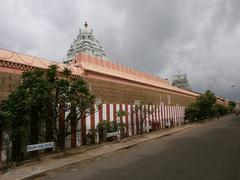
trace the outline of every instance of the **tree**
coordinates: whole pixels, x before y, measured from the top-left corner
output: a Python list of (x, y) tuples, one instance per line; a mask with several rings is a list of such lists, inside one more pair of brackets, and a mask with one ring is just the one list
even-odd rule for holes
[(43, 133), (42, 133), (45, 126), (45, 122), (47, 117), (47, 106), (51, 100), (52, 99), (51, 94), (51, 89), (49, 84), (46, 80), (45, 73), (45, 71), (40, 69), (36, 69), (32, 71), (24, 72), (22, 75), (22, 83), (21, 85), (28, 95), (28, 105), (30, 108), (30, 115), (29, 113), (30, 119), (30, 144), (37, 144), (41, 138), (42, 142), (45, 138), (45, 134)]
[(0, 134), (4, 131), (9, 131), (13, 146), (12, 147), (12, 156), (14, 161), (21, 159), (22, 154), (19, 154), (23, 145), (30, 144), (35, 144), (44, 141), (55, 141), (58, 148), (64, 149), (65, 137), (72, 133), (76, 133), (76, 128), (79, 121), (84, 119), (84, 117), (94, 112), (94, 97), (90, 92), (88, 87), (83, 78), (73, 76), (70, 70), (65, 68), (63, 71), (59, 71), (58, 66), (52, 65), (47, 70), (35, 69), (31, 71), (25, 72), (22, 75), (22, 80), (20, 85), (16, 90), (11, 93), (7, 99), (1, 102), (0, 107)]
[(228, 108), (221, 104), (215, 104), (214, 107), (215, 113), (217, 117), (223, 116), (227, 114), (228, 112)]
[(214, 111), (213, 107), (216, 101), (216, 98), (214, 93), (209, 90), (207, 90), (204, 94), (198, 97), (196, 101), (197, 106), (199, 107), (201, 111), (200, 112), (200, 117), (201, 119), (205, 119), (210, 117), (214, 117), (215, 114)]
[(185, 118), (190, 121), (192, 122), (201, 120), (201, 110), (198, 106), (197, 103), (193, 103), (189, 105), (188, 105), (185, 112)]
[(229, 101), (228, 106), (228, 108), (229, 112), (233, 112), (233, 111), (236, 106), (236, 102), (232, 101)]
[[(75, 140), (75, 134), (72, 134), (76, 132), (78, 122), (85, 119), (85, 117), (90, 115), (90, 114), (94, 113), (94, 107), (95, 97), (91, 94), (87, 85), (84, 80), (80, 77), (71, 82), (67, 96), (67, 107), (66, 107), (69, 113), (67, 114), (65, 125), (66, 123), (65, 134), (67, 135), (71, 134), (73, 139), (74, 138)], [(74, 143), (72, 143), (72, 146), (74, 147), (77, 145)], [(69, 130), (69, 127), (71, 127), (71, 130)]]
[[(150, 110), (150, 105), (144, 105), (140, 103), (140, 104), (135, 106), (135, 110), (132, 112), (137, 113), (140, 111), (139, 117), (140, 127), (139, 132), (136, 133), (141, 134), (145, 133), (144, 132), (144, 123), (146, 122), (147, 118), (150, 115), (148, 114), (152, 114), (155, 110), (155, 108), (151, 109)], [(152, 129), (155, 130), (155, 123), (152, 122)]]
[(15, 161), (22, 160), (23, 156), (21, 152), (22, 143), (25, 141), (29, 134), (30, 114), (30, 110), (28, 94), (26, 90), (21, 86), (20, 86), (15, 91), (10, 94), (7, 100), (2, 101), (1, 106), (1, 113), (0, 113), (3, 118), (0, 123), (4, 125), (2, 131), (6, 131), (10, 132), (10, 138), (12, 142), (12, 159)]
[(196, 99), (196, 102), (189, 105), (188, 106), (186, 109), (185, 116), (185, 118), (191, 121), (195, 121), (202, 120), (208, 118), (214, 117), (216, 114), (215, 105), (216, 101), (216, 97), (215, 97), (214, 93), (209, 90), (207, 90), (207, 91)]

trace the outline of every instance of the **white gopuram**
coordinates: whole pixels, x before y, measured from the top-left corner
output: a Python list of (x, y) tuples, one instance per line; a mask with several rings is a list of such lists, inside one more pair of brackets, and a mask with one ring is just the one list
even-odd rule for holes
[(183, 89), (191, 91), (191, 89), (188, 81), (187, 76), (186, 74), (179, 74), (181, 73), (178, 74), (173, 76), (172, 85)]
[(84, 53), (96, 56), (97, 57), (103, 58), (105, 57), (105, 53), (102, 46), (101, 45), (98, 40), (96, 40), (92, 29), (90, 29), (87, 22), (85, 22), (83, 29), (79, 29), (79, 33), (76, 39), (74, 40), (67, 53), (67, 56), (64, 62), (65, 63), (67, 64), (71, 62), (75, 57), (78, 53)]

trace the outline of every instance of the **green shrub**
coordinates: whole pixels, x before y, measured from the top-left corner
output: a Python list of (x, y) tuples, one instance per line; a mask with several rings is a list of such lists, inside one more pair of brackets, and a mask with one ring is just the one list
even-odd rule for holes
[(216, 98), (214, 94), (214, 93), (209, 90), (206, 91), (206, 92), (197, 98), (195, 103), (193, 103), (188, 106), (187, 107), (185, 113), (185, 119), (190, 121), (191, 122), (202, 120), (209, 118), (218, 117), (227, 114), (228, 110), (225, 106), (220, 104), (216, 104)]
[(214, 108), (215, 110), (215, 115), (219, 117), (219, 116), (223, 116), (227, 114), (228, 112), (228, 108), (221, 104), (215, 104)]
[(196, 103), (192, 103), (194, 104), (190, 104), (186, 109), (185, 114), (185, 118), (191, 122), (197, 121), (201, 119), (201, 115), (200, 117), (201, 113), (200, 112), (201, 110)]

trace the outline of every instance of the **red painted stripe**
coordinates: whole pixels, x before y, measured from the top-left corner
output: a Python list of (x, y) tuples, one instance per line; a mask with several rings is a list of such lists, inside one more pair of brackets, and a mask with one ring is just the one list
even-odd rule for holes
[(169, 105), (168, 107), (168, 112), (169, 118), (168, 116), (169, 122), (171, 120), (170, 107)]
[(134, 135), (134, 114), (133, 105), (131, 105), (131, 123), (132, 131), (132, 135)]
[(175, 124), (177, 124), (176, 117), (177, 116), (176, 111), (176, 106), (174, 106), (174, 118)]
[(177, 106), (176, 111), (176, 119), (179, 124), (179, 118), (178, 120), (179, 115), (178, 110), (179, 112), (179, 106)]
[(91, 125), (91, 129), (95, 129), (95, 112), (90, 115)]
[(175, 121), (178, 122), (177, 117), (177, 105), (175, 108)]
[(158, 119), (159, 125), (159, 129), (161, 129), (161, 123), (160, 110), (160, 105), (156, 105), (158, 106)]
[(180, 109), (180, 123), (182, 119), (182, 106)]
[(152, 125), (154, 131), (155, 129), (155, 125), (156, 127), (155, 123), (156, 123), (154, 115), (154, 107), (155, 106), (151, 105), (151, 109), (152, 113), (151, 112), (152, 120)]
[(143, 113), (143, 107), (141, 104), (140, 108), (141, 106), (140, 111), (140, 115), (139, 120), (140, 124), (140, 128), (143, 132), (143, 125), (144, 121), (143, 123), (144, 118)]
[(82, 116), (84, 117), (81, 119), (81, 141), (82, 139), (81, 144), (84, 145), (86, 144), (86, 116)]
[(150, 113), (150, 105), (148, 105), (148, 125), (151, 126), (152, 124), (150, 116), (151, 111)]
[(144, 114), (145, 126), (147, 126), (147, 105), (144, 105)]
[(175, 126), (177, 125), (175, 119), (175, 106), (173, 106), (173, 119)]
[(103, 118), (102, 105), (99, 105), (98, 109), (99, 113), (99, 122), (102, 122)]
[(177, 120), (179, 123), (179, 105), (177, 108)]
[(178, 106), (176, 106), (176, 120), (178, 123)]
[(178, 117), (178, 115), (177, 111), (178, 107), (177, 105), (175, 109), (176, 113), (176, 122), (178, 122), (177, 115)]
[(156, 130), (159, 129), (158, 121), (157, 116), (157, 106), (155, 104), (154, 106), (155, 110), (154, 108), (155, 116), (155, 125), (156, 127), (155, 126)]
[(181, 113), (182, 113), (181, 123), (183, 121), (184, 117), (184, 113), (183, 112), (184, 108), (182, 107)]
[(169, 106), (165, 106), (167, 107), (167, 123), (169, 120)]
[(183, 107), (183, 115), (184, 119), (183, 117), (183, 121), (184, 123), (185, 115), (185, 107)]
[(165, 129), (167, 118), (167, 108), (168, 107), (164, 106), (164, 127)]
[(110, 104), (106, 104), (106, 115), (107, 121), (110, 121)]
[(171, 109), (172, 116), (172, 120), (174, 127), (176, 125), (174, 119), (174, 108), (173, 110), (174, 106), (172, 106)]
[(160, 129), (160, 119), (159, 112), (160, 114), (159, 110), (160, 112), (159, 107), (160, 106), (156, 105), (157, 109), (156, 108), (157, 114), (155, 115), (157, 115), (158, 129)]
[(161, 130), (162, 126), (161, 119), (162, 121), (161, 114), (161, 105), (158, 105), (159, 111), (159, 118), (160, 128)]
[(172, 120), (174, 127), (175, 125), (174, 112), (174, 106), (172, 106)]
[[(123, 110), (122, 104), (119, 104), (119, 109), (121, 113)], [(120, 116), (120, 122), (123, 123), (123, 118), (124, 117)]]
[(180, 122), (180, 106), (178, 106), (178, 122)]
[(129, 124), (128, 119), (129, 115), (128, 106), (129, 105), (125, 104), (126, 118), (125, 117), (126, 121), (126, 124), (127, 136), (129, 136)]
[(0, 131), (0, 163), (2, 160), (2, 131)]
[(163, 107), (164, 106), (160, 105), (160, 109), (161, 123), (161, 128), (163, 128)]
[(139, 109), (136, 105), (135, 107), (136, 115), (136, 126), (137, 134), (139, 134)]
[(157, 125), (158, 123), (157, 128), (158, 129), (160, 129), (160, 125), (159, 112), (159, 107), (160, 106), (156, 105), (156, 117), (157, 115), (156, 120), (157, 118)]
[(113, 120), (116, 121), (117, 121), (117, 117), (116, 104), (113, 104)]

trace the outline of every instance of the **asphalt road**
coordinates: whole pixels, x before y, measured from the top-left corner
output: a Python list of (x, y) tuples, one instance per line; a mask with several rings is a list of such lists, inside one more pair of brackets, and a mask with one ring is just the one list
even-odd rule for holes
[(123, 179), (139, 180), (143, 179), (146, 180), (155, 179), (164, 180), (236, 180), (240, 179), (240, 119), (237, 119), (233, 116), (229, 116), (222, 119), (208, 122), (184, 132), (148, 142), (131, 148), (115, 152), (95, 159), (75, 164), (46, 173), (36, 179), (63, 180), (72, 180), (76, 179), (91, 180), (125, 180)]

